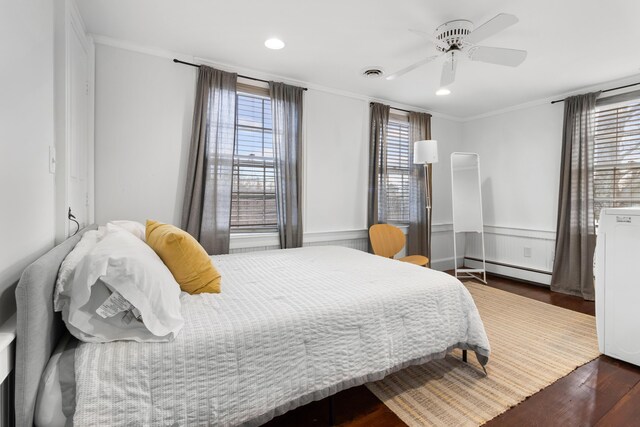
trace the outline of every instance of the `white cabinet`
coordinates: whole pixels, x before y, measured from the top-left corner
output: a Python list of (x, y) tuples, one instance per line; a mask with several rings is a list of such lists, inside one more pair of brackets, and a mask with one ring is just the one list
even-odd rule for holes
[(609, 356), (638, 365), (640, 365), (640, 279), (637, 274), (640, 261), (640, 208), (611, 208), (601, 211), (598, 234), (595, 265), (596, 313), (599, 347), (601, 352)]

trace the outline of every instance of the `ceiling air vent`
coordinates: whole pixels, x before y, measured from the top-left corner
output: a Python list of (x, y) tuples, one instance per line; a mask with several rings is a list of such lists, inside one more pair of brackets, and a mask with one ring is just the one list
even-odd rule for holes
[(367, 78), (376, 78), (381, 77), (384, 73), (383, 69), (379, 67), (370, 67), (372, 68), (367, 68), (362, 71), (362, 75)]

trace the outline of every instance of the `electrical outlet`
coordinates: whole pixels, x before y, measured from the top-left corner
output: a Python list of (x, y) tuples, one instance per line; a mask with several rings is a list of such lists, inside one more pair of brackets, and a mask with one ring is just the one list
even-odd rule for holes
[(530, 258), (532, 255), (532, 248), (528, 247), (524, 247), (524, 257)]
[(55, 147), (53, 146), (49, 146), (49, 171), (51, 174), (55, 174), (56, 170), (56, 154)]

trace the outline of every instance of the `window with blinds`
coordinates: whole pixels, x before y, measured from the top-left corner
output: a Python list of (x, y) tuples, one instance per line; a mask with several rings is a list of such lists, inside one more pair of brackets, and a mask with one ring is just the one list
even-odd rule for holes
[(600, 209), (608, 207), (619, 207), (640, 206), (640, 99), (620, 105), (604, 106), (597, 110), (595, 120), (594, 177), (594, 196), (595, 218), (599, 218)]
[(231, 214), (231, 232), (252, 232), (277, 231), (276, 199), (274, 170), (274, 159), (272, 135), (272, 118), (270, 98), (265, 94), (242, 92), (239, 87), (237, 95), (237, 103), (236, 144), (234, 157)]
[[(387, 222), (391, 223), (406, 224), (409, 222), (409, 180), (410, 174), (409, 151), (409, 124), (405, 117), (404, 122), (401, 118), (394, 120), (390, 119), (387, 129), (386, 164), (386, 184)], [(379, 179), (385, 179), (384, 173)], [(384, 184), (380, 181), (380, 189)]]

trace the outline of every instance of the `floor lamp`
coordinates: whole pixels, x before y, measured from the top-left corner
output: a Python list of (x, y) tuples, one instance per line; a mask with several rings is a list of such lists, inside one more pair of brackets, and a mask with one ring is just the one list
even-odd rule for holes
[(424, 168), (425, 198), (427, 237), (427, 256), (429, 260), (428, 266), (431, 267), (431, 230), (432, 226), (431, 221), (432, 216), (431, 211), (432, 207), (430, 186), (431, 172), (431, 165), (438, 162), (438, 157), (437, 140), (422, 140), (414, 142), (414, 153), (413, 164), (422, 164)]

